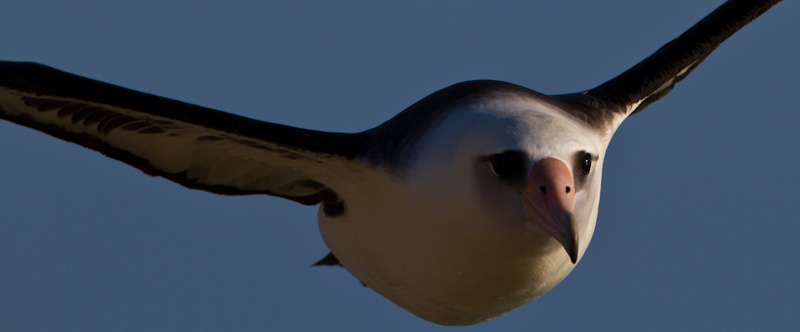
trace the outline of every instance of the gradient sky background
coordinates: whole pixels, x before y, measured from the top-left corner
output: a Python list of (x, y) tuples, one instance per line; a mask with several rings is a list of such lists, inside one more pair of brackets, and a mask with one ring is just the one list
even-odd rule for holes
[[(486, 78), (513, 82), (544, 93), (567, 93), (593, 87), (635, 64), (717, 7), (722, 1), (405, 1), (401, 3), (298, 1), (129, 1), (24, 1), (4, 1), (0, 17), (0, 59), (34, 61), (114, 84), (259, 119), (313, 129), (350, 132), (372, 128), (433, 91), (461, 81)], [(800, 91), (800, 56), (799, 1), (786, 1), (728, 40), (667, 97), (625, 122), (612, 141), (604, 168), (603, 191), (597, 230), (584, 259), (564, 282), (541, 298), (497, 320), (461, 331), (555, 330), (800, 330), (800, 240)], [(343, 269), (309, 266), (328, 253), (316, 227), (316, 209), (268, 196), (224, 197), (186, 189), (90, 151), (15, 125), (0, 121), (0, 331), (67, 331), (186, 330), (423, 331), (456, 330), (420, 320), (360, 284)]]

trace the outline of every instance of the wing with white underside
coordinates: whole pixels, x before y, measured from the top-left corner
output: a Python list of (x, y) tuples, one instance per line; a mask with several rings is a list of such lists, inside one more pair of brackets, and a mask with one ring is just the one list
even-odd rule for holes
[(328, 188), (328, 181), (335, 173), (338, 177), (365, 166), (353, 160), (357, 153), (356, 134), (329, 133), (302, 129), (259, 121), (143, 93), (69, 74), (42, 65), (27, 63), (0, 62), (0, 117), (97, 151), (135, 167), (150, 175), (161, 176), (190, 188), (231, 195), (266, 194), (288, 198), (305, 204), (330, 203), (332, 209), (339, 200), (334, 191)]

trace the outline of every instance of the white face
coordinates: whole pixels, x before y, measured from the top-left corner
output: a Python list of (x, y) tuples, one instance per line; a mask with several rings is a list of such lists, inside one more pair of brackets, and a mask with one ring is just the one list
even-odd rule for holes
[[(498, 241), (498, 247), (508, 248), (511, 254), (541, 253), (542, 246), (563, 252), (563, 248), (548, 235), (529, 221), (521, 193), (527, 183), (526, 178), (535, 163), (545, 158), (556, 158), (568, 166), (575, 182), (575, 203), (574, 214), (577, 218), (579, 229), (579, 256), (584, 253), (593, 233), (599, 200), (602, 163), (606, 147), (604, 142), (596, 135), (547, 105), (534, 100), (519, 98), (504, 98), (481, 102), (453, 112), (421, 145), (425, 147), (410, 167), (406, 177), (417, 188), (425, 188), (421, 194), (424, 202), (447, 202), (431, 209), (442, 209), (452, 214), (456, 211), (463, 216), (450, 227), (459, 227), (461, 232), (480, 234)], [(500, 177), (493, 168), (492, 156), (504, 153), (519, 154), (519, 175)], [(591, 167), (588, 174), (584, 174), (582, 162), (587, 153), (591, 156)]]

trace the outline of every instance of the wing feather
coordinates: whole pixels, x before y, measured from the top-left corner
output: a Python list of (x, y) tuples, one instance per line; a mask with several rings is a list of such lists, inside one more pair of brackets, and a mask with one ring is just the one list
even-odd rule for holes
[(603, 130), (614, 129), (628, 116), (640, 111), (653, 102), (665, 96), (671, 91), (675, 84), (683, 79), (723, 42), (732, 35), (778, 3), (781, 0), (733, 0), (726, 2), (678, 37), (663, 46), (653, 54), (616, 77), (588, 91), (556, 96), (552, 96), (571, 105), (570, 111), (593, 127)]
[(150, 175), (161, 176), (187, 187), (227, 195), (266, 194), (288, 198), (306, 204), (315, 204), (332, 195), (325, 193), (331, 174), (366, 167), (358, 161), (358, 134), (332, 133), (302, 129), (255, 120), (147, 94), (84, 78), (33, 63), (0, 62), (0, 117), (97, 151), (135, 167)]

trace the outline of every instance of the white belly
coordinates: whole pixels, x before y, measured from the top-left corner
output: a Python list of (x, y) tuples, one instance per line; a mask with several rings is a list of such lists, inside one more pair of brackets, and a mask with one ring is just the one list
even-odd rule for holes
[(470, 210), (460, 214), (450, 210), (433, 208), (419, 198), (399, 197), (401, 191), (394, 191), (393, 195), (386, 195), (388, 187), (383, 186), (380, 191), (367, 196), (371, 198), (369, 203), (346, 199), (346, 215), (330, 219), (320, 210), (319, 225), (324, 241), (346, 269), (370, 288), (419, 317), (442, 325), (469, 325), (489, 320), (506, 313), (540, 296), (558, 284), (574, 267), (561, 245), (552, 238), (526, 228), (522, 220), (515, 228), (487, 226), (482, 216)]

